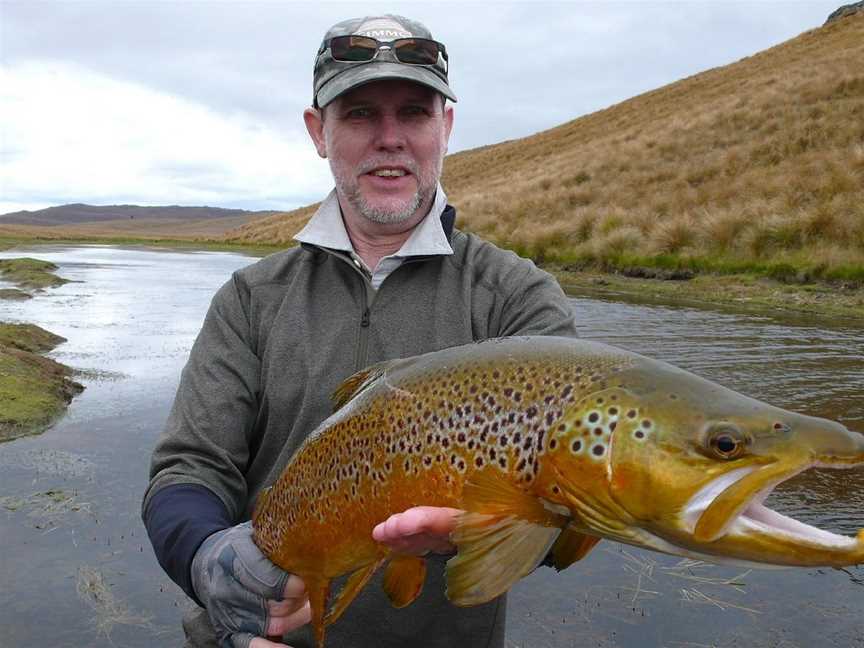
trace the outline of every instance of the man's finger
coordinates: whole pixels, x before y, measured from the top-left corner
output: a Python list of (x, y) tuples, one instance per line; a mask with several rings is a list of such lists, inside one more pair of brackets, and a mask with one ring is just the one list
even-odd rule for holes
[(267, 634), (271, 636), (280, 636), (287, 632), (307, 624), (311, 621), (311, 607), (307, 601), (303, 606), (284, 616), (274, 616), (269, 619), (267, 627)]
[(373, 539), (379, 542), (389, 543), (404, 537), (424, 533), (445, 538), (454, 530), (456, 517), (462, 512), (454, 508), (421, 506), (409, 509), (401, 513), (393, 515), (384, 522), (376, 526), (373, 531)]

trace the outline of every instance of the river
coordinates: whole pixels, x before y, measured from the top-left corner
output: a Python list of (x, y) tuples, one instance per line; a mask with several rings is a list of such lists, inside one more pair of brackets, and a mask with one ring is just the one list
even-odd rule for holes
[[(214, 291), (238, 268), (255, 261), (241, 254), (90, 245), (70, 247), (46, 245), (0, 251), (0, 258), (29, 256), (57, 263), (59, 275), (73, 281), (22, 302), (0, 301), (0, 321), (32, 322), (69, 340), (49, 355), (81, 371), (78, 380), (87, 386), (62, 419), (44, 433), (0, 445), (0, 645), (123, 646), (180, 645), (182, 635), (179, 620), (186, 597), (160, 572), (139, 517), (140, 499), (147, 482), (148, 459), (175, 392), (179, 374)], [(562, 573), (542, 568), (512, 588), (508, 613), (508, 646), (529, 648), (598, 647), (792, 647), (864, 645), (864, 569), (753, 570), (682, 562), (676, 558), (603, 541), (585, 559)], [(573, 296), (583, 336), (660, 358), (775, 405), (843, 421), (850, 428), (864, 431), (864, 330), (819, 319), (634, 302), (595, 296)], [(809, 471), (779, 487), (766, 503), (783, 513), (836, 532), (854, 534), (864, 526), (864, 471)]]

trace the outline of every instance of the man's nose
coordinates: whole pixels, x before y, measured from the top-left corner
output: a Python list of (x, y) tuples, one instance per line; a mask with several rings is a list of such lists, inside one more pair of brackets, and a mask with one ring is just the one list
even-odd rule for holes
[(376, 147), (380, 150), (402, 150), (405, 146), (406, 141), (404, 129), (397, 116), (384, 114), (380, 117), (376, 134)]

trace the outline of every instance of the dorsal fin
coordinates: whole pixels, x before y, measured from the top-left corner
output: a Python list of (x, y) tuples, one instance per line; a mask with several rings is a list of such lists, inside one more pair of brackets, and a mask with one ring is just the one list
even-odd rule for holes
[(369, 386), (385, 373), (386, 370), (394, 361), (384, 361), (372, 365), (350, 376), (341, 383), (336, 389), (331, 396), (334, 406), (334, 411), (339, 409)]

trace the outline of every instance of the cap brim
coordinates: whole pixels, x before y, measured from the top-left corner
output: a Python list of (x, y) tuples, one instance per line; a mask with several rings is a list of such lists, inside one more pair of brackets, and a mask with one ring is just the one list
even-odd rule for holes
[(332, 78), (319, 89), (316, 98), (319, 107), (325, 106), (342, 94), (359, 86), (375, 81), (393, 79), (401, 79), (419, 83), (439, 92), (453, 102), (457, 101), (456, 96), (445, 82), (433, 72), (423, 67), (387, 62), (376, 62), (349, 68)]

